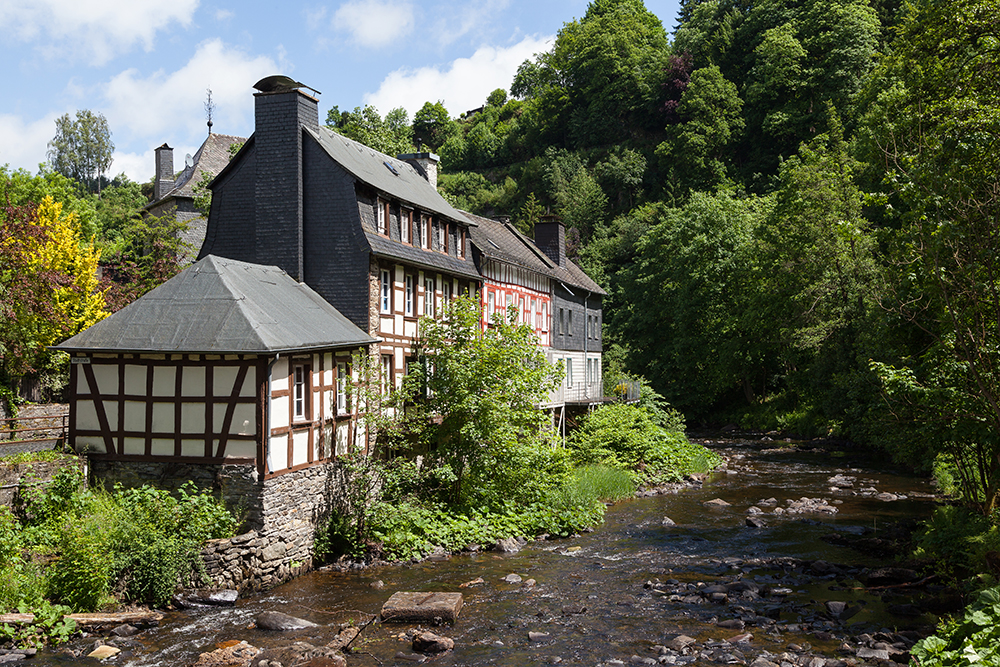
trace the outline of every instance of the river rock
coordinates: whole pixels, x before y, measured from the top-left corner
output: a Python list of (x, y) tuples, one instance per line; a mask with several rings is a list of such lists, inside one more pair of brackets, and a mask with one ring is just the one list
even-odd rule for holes
[(544, 641), (550, 637), (550, 633), (545, 632), (541, 632), (529, 631), (528, 635), (529, 641), (534, 642)]
[(509, 537), (498, 541), (492, 546), (493, 550), (502, 553), (512, 554), (521, 551), (521, 545), (518, 540), (512, 537)]
[(570, 604), (568, 605), (564, 605), (561, 610), (562, 615), (566, 616), (569, 615), (581, 615), (585, 613), (587, 609), (585, 606), (578, 604)]
[(381, 612), (383, 620), (388, 620), (408, 622), (432, 622), (438, 618), (447, 623), (454, 623), (457, 619), (463, 604), (463, 598), (461, 593), (452, 593), (398, 592), (393, 594), (383, 606)]
[(413, 637), (412, 644), (413, 650), (419, 653), (440, 653), (454, 649), (454, 640), (431, 632), (422, 632)]
[(112, 629), (111, 634), (120, 637), (127, 637), (135, 635), (139, 632), (138, 628), (129, 624), (121, 624)]
[(279, 612), (273, 611), (266, 611), (257, 616), (256, 625), (259, 629), (274, 631), (287, 631), (298, 630), (313, 627), (319, 627), (316, 623)]
[(668, 517), (664, 517), (661, 522), (661, 525), (665, 527), (675, 526), (676, 524), (672, 519)]
[(883, 492), (879, 493), (875, 496), (879, 501), (889, 502), (898, 500), (900, 498), (895, 494)]
[(777, 498), (771, 497), (770, 498), (759, 501), (757, 504), (761, 506), (774, 506), (778, 504)]
[(840, 473), (829, 478), (827, 481), (832, 487), (839, 489), (852, 489), (857, 478), (852, 476), (847, 476)]
[(727, 619), (718, 622), (717, 627), (725, 629), (734, 630), (742, 630), (745, 628), (745, 624), (743, 620), (739, 619)]
[(408, 662), (417, 663), (421, 663), (426, 662), (427, 658), (424, 656), (417, 654), (401, 652), (401, 651), (394, 654), (394, 659)]
[(223, 643), (220, 647), (213, 651), (201, 654), (192, 667), (243, 667), (249, 664), (251, 660), (262, 651), (258, 648), (253, 646), (244, 641), (232, 641)]
[(476, 579), (460, 584), (458, 588), (466, 588), (477, 585), (484, 584), (485, 580), (481, 577), (477, 577)]
[(856, 654), (858, 658), (863, 659), (888, 660), (890, 659), (889, 651), (885, 649), (876, 649), (863, 647), (858, 649)]
[(346, 659), (342, 656), (338, 655), (325, 655), (321, 656), (315, 656), (303, 663), (296, 664), (296, 667), (346, 667), (347, 665)]
[(825, 603), (825, 605), (829, 613), (836, 618), (840, 618), (847, 608), (847, 603), (842, 601), (830, 600)]
[(238, 598), (238, 591), (233, 589), (207, 590), (195, 589), (193, 590), (185, 591), (173, 596), (172, 601), (175, 605), (181, 608), (191, 608), (209, 606), (233, 606)]
[(522, 583), (522, 577), (515, 573), (511, 573), (502, 578), (502, 582), (503, 581), (507, 583), (512, 584)]
[(764, 513), (763, 512), (763, 510), (756, 506), (752, 506), (748, 508), (747, 513), (752, 515), (756, 515)]
[(101, 660), (109, 658), (114, 656), (121, 652), (121, 649), (107, 645), (103, 645), (96, 648), (87, 655), (87, 657), (95, 658)]
[(727, 507), (731, 504), (725, 501), (720, 498), (716, 498), (703, 503), (704, 506), (718, 508)]
[(691, 637), (681, 634), (665, 642), (665, 645), (669, 648), (675, 651), (681, 651), (693, 644), (697, 643), (697, 640)]
[(753, 633), (743, 633), (730, 638), (727, 641), (731, 644), (735, 644), (748, 643), (753, 640)]
[(361, 632), (360, 628), (352, 626), (350, 626), (341, 630), (333, 640), (325, 645), (326, 648), (337, 650), (342, 650), (352, 642)]
[(755, 516), (749, 516), (745, 518), (745, 525), (752, 528), (759, 529), (767, 527), (766, 522), (762, 518)]

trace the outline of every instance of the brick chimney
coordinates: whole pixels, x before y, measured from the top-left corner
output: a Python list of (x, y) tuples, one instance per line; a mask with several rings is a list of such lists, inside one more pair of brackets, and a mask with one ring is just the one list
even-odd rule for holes
[(547, 256), (560, 267), (566, 267), (565, 225), (556, 215), (546, 215), (534, 223), (534, 237), (536, 246)]
[(440, 160), (439, 156), (435, 154), (426, 152), (401, 154), (396, 157), (399, 159), (405, 161), (412, 165), (429, 183), (435, 190), (437, 186), (437, 178), (438, 164)]
[(172, 187), (174, 182), (173, 161), (173, 149), (165, 142), (163, 145), (155, 149), (155, 173), (153, 201), (159, 201)]
[(255, 207), (255, 220), (257, 261), (277, 265), (296, 280), (303, 281), (303, 128), (307, 127), (315, 131), (319, 128), (318, 100), (297, 89), (255, 93), (255, 129), (254, 138), (256, 150)]

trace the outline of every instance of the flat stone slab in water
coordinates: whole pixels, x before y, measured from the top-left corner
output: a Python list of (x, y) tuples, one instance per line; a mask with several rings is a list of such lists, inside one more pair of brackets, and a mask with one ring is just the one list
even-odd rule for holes
[(463, 604), (463, 597), (461, 593), (398, 592), (393, 594), (383, 606), (381, 612), (383, 620), (410, 622), (429, 622), (439, 617), (446, 622), (452, 623), (456, 621)]

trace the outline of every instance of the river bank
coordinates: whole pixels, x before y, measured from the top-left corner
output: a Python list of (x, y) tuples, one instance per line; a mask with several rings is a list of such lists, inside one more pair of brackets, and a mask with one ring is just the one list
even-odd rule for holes
[[(434, 661), (454, 665), (527, 664), (538, 662), (608, 665), (651, 660), (665, 665), (704, 661), (769, 667), (766, 663), (831, 667), (888, 660), (903, 662), (913, 639), (931, 630), (937, 618), (931, 608), (948, 596), (931, 581), (914, 587), (880, 582), (878, 570), (896, 565), (882, 555), (860, 552), (823, 539), (829, 535), (882, 539), (889, 524), (926, 517), (934, 503), (929, 483), (891, 470), (858, 467), (852, 460), (772, 443), (716, 441), (705, 443), (728, 458), (728, 468), (681, 492), (646, 497), (609, 507), (604, 525), (573, 539), (529, 542), (517, 554), (486, 551), (360, 570), (313, 572), (262, 595), (248, 597), (225, 609), (194, 609), (169, 612), (159, 628), (112, 641), (120, 650), (117, 665), (188, 665), (223, 643), (244, 641), (267, 650), (299, 646), (299, 659), (335, 640), (345, 625), (364, 626), (394, 591), (461, 591), (466, 602), (455, 626), (434, 629), (456, 641), (454, 649)], [(349, 665), (403, 664), (419, 657), (412, 651), (413, 625), (377, 623), (366, 626), (347, 657)], [(283, 634), (250, 627), (264, 611), (279, 611), (320, 624), (314, 628)], [(37, 656), (34, 664), (69, 665), (94, 647), (95, 637)], [(805, 497), (826, 501), (812, 505), (837, 511), (789, 512)], [(831, 489), (830, 478), (856, 477), (854, 488)], [(764, 517), (764, 527), (748, 527), (747, 518)], [(878, 499), (883, 492), (895, 500)]]

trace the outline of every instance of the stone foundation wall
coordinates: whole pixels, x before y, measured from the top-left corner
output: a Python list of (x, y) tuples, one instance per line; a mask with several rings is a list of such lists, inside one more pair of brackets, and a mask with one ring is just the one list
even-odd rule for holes
[(257, 529), (263, 526), (261, 498), (262, 483), (255, 465), (251, 464), (223, 465), (204, 465), (169, 462), (144, 462), (91, 460), (91, 467), (93, 484), (111, 490), (117, 482), (126, 488), (137, 488), (146, 484), (173, 492), (188, 481), (193, 481), (198, 489), (206, 490), (222, 498), (228, 508), (242, 520), (247, 529)]
[[(275, 586), (311, 569), (315, 530), (340, 506), (343, 496), (343, 469), (337, 462), (323, 463), (261, 481), (253, 465), (222, 466), (145, 462), (123, 462), (93, 461), (94, 482), (104, 482), (109, 488), (117, 481), (130, 487), (148, 484), (173, 491), (189, 479), (199, 487), (220, 493), (230, 508), (246, 512), (248, 532), (232, 538), (210, 541), (201, 552), (209, 587), (243, 590), (261, 590)], [(206, 587), (205, 581), (190, 581), (189, 586)]]

